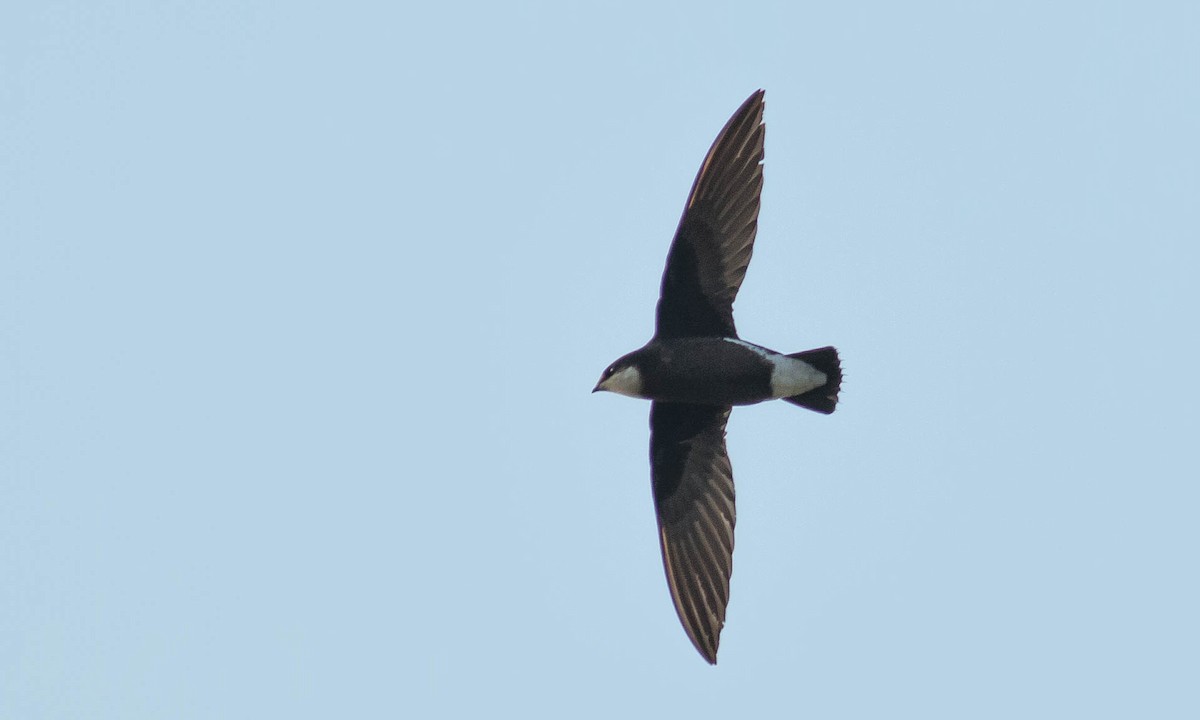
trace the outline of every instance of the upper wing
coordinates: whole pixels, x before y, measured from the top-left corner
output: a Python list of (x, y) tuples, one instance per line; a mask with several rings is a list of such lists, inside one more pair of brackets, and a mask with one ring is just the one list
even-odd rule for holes
[(712, 145), (697, 175), (668, 255), (657, 313), (656, 337), (715, 336), (737, 337), (731, 308), (750, 261), (756, 233), (763, 179), (761, 163), (764, 157), (763, 90), (752, 94), (729, 120)]
[(679, 618), (696, 649), (711, 663), (715, 665), (720, 633), (724, 623), (729, 594), (736, 513), (732, 471), (724, 440), (729, 407), (653, 402), (651, 410), (651, 451), (652, 481), (664, 566), (670, 590)]

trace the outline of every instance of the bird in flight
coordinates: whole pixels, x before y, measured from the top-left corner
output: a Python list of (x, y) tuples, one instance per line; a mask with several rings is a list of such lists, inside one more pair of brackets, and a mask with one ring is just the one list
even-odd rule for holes
[(827, 415), (835, 410), (842, 377), (838, 353), (832, 346), (785, 355), (738, 338), (731, 309), (751, 257), (759, 213), (764, 151), (763, 90), (756, 91), (745, 101), (722, 129), (700, 166), (667, 257), (657, 310), (655, 335), (644, 347), (623, 356), (606, 368), (594, 390), (651, 400), (650, 430), (651, 479), (665, 573), (675, 608), (688, 637), (707, 662), (715, 664), (729, 596), (735, 521), (735, 491), (724, 429), (732, 407), (779, 399)]

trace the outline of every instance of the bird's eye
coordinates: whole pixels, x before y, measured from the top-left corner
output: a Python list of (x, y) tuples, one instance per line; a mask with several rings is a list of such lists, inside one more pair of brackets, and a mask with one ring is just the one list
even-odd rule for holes
[(604, 373), (605, 377), (609, 377), (612, 376), (615, 371), (615, 367), (611, 366), (605, 369)]

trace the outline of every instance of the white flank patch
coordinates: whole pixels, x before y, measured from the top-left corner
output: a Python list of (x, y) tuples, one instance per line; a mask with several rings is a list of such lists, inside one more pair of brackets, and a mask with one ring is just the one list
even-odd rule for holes
[(764, 348), (735, 338), (721, 338), (728, 342), (750, 350), (768, 360), (772, 360), (773, 357), (777, 357), (779, 353), (775, 353)]

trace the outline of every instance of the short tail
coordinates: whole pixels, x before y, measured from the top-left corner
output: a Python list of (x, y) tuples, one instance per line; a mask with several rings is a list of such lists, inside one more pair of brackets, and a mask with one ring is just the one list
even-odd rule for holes
[(831, 414), (836, 408), (842, 377), (839, 357), (836, 349), (831, 346), (792, 354), (787, 357), (802, 360), (827, 376), (827, 382), (822, 386), (798, 395), (782, 398), (788, 402), (824, 414)]

